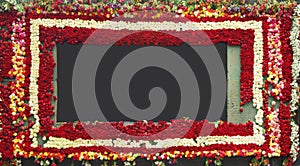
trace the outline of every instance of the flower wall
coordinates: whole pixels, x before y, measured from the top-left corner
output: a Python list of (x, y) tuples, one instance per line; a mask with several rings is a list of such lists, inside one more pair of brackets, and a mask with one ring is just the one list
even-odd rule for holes
[[(18, 11), (7, 11), (0, 14), (1, 38), (0, 79), (11, 79), (9, 83), (0, 85), (1, 101), (0, 108), (0, 139), (2, 164), (8, 163), (19, 164), (18, 159), (33, 157), (45, 165), (57, 163), (67, 158), (83, 161), (88, 161), (97, 159), (129, 162), (133, 162), (137, 158), (143, 158), (153, 161), (158, 165), (167, 160), (172, 161), (182, 157), (189, 158), (203, 157), (217, 159), (235, 156), (250, 156), (256, 159), (276, 157), (287, 157), (283, 164), (290, 165), (296, 160), (299, 148), (298, 133), (298, 125), (294, 120), (299, 101), (299, 88), (297, 82), (299, 74), (299, 22), (300, 10), (299, 6), (289, 3), (278, 3), (268, 8), (263, 5), (240, 5), (223, 7), (197, 3), (191, 5), (166, 3), (159, 2), (158, 4), (140, 3), (130, 4), (122, 2), (115, 4), (105, 3), (68, 5), (54, 1), (50, 9), (45, 6), (28, 4)], [(51, 101), (57, 98), (53, 96), (54, 86), (52, 81), (55, 63), (52, 51), (56, 43), (67, 42), (74, 45), (78, 43), (106, 45), (113, 43), (117, 45), (137, 45), (174, 46), (182, 44), (184, 40), (191, 45), (205, 45), (209, 44), (199, 35), (203, 30), (213, 43), (225, 42), (229, 45), (240, 46), (241, 69), (240, 84), (241, 112), (246, 103), (252, 103), (256, 112), (255, 121), (250, 121), (244, 124), (236, 124), (219, 121), (216, 125), (207, 121), (193, 121), (185, 119), (179, 119), (168, 122), (139, 121), (126, 126), (124, 122), (90, 123), (79, 122), (75, 123), (64, 123), (58, 127), (54, 125), (53, 117), (55, 113)], [(138, 20), (139, 15), (133, 15), (137, 11), (143, 11), (147, 14), (149, 19), (142, 21)], [(192, 127), (180, 138), (173, 134), (181, 131), (188, 124)], [(115, 21), (114, 18), (120, 17), (128, 14), (127, 21)], [(110, 133), (110, 127), (116, 128), (123, 133), (114, 134)], [(202, 134), (208, 129), (213, 129), (209, 135)], [(157, 134), (167, 128), (167, 132), (162, 133), (157, 140)], [(170, 18), (167, 12), (175, 13), (174, 18)], [(92, 33), (96, 40), (88, 40)], [(135, 135), (137, 139), (132, 139), (126, 135)], [(128, 36), (120, 41), (118, 36)], [(91, 137), (90, 132), (96, 133)], [(181, 18), (189, 20), (183, 22)], [(115, 153), (121, 149), (122, 153)], [(169, 33), (174, 35), (165, 35)]]

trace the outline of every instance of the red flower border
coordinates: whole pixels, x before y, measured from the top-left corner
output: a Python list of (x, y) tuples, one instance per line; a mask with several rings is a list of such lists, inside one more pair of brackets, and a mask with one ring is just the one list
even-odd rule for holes
[[(13, 150), (13, 143), (12, 145), (13, 138), (13, 134), (17, 131), (12, 124), (13, 118), (10, 112), (10, 99), (9, 97), (12, 92), (11, 86), (13, 86), (13, 82), (9, 81), (6, 85), (2, 84), (0, 86), (0, 125), (1, 130), (0, 131), (0, 152), (2, 157), (2, 161), (0, 161), (1, 166), (7, 161), (13, 159), (14, 155)], [(13, 44), (11, 41), (11, 35), (13, 32), (13, 28), (12, 24), (18, 17), (17, 13), (13, 12), (11, 13), (6, 13), (0, 14), (0, 50), (1, 54), (0, 59), (0, 83), (5, 79), (14, 79), (9, 75), (9, 71), (12, 67), (12, 62), (11, 60), (14, 54), (11, 50), (12, 50)]]

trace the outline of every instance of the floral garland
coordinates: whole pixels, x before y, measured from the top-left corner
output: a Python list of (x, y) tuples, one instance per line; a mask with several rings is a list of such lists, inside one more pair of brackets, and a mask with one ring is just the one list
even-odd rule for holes
[(12, 108), (12, 114), (14, 121), (12, 122), (15, 126), (18, 122), (18, 124), (22, 125), (25, 123), (21, 120), (22, 121), (17, 121), (19, 116), (23, 118), (21, 119), (27, 120), (26, 115), (23, 114), (24, 110), (25, 112), (24, 102), (22, 99), (25, 93), (23, 88), (22, 87), (24, 83), (25, 79), (24, 69), (26, 65), (25, 64), (24, 62), (25, 58), (24, 59), (25, 53), (25, 40), (26, 35), (24, 31), (25, 25), (25, 16), (23, 16), (17, 21), (12, 23), (13, 27), (13, 32), (11, 40), (12, 40), (14, 56), (12, 57), (13, 67), (11, 71), (9, 71), (9, 74), (16, 78), (16, 81), (10, 86), (15, 93), (12, 93), (10, 96), (11, 101), (10, 108)]
[(117, 1), (113, 0), (107, 0), (103, 1), (99, 0), (81, 0), (63, 1), (59, 0), (47, 1), (19, 2), (15, 0), (11, 0), (2, 2), (1, 1), (0, 10), (7, 11), (11, 10), (12, 8), (20, 12), (29, 11), (36, 11), (39, 13), (65, 13), (69, 12), (80, 13), (102, 13), (110, 18), (129, 12), (133, 12), (139, 10), (161, 10), (165, 12), (173, 12), (185, 15), (193, 15), (203, 17), (212, 17), (227, 16), (231, 15), (236, 16), (240, 16), (244, 15), (251, 16), (259, 16), (267, 14), (272, 15), (278, 13), (278, 15), (284, 15), (286, 11), (291, 9), (291, 7), (296, 6), (295, 2), (290, 0), (278, 1), (277, 0), (271, 1), (258, 1), (254, 4), (247, 0), (240, 0), (234, 1), (230, 0), (226, 1), (214, 0), (209, 1), (201, 0), (196, 1), (184, 0), (156, 0), (150, 1), (130, 0), (126, 1), (122, 0)]
[[(65, 22), (63, 19), (60, 26), (59, 23), (59, 21), (55, 20), (48, 20), (51, 21), (51, 22), (45, 25), (50, 26), (56, 25), (58, 27), (64, 27), (66, 23), (69, 26), (74, 27), (75, 24), (76, 26), (76, 22), (72, 22), (72, 20), (66, 20), (65, 18)], [(38, 29), (38, 27), (33, 23), (30, 25), (34, 27), (29, 28), (32, 30), (31, 35), (33, 34), (37, 35), (37, 33), (35, 33)], [(224, 23), (221, 27), (228, 28), (229, 25), (233, 25), (231, 24), (235, 22), (229, 22), (221, 22)], [(42, 20), (37, 19), (37, 20), (39, 24), (43, 23), (47, 23), (48, 19), (47, 21), (46, 19)], [(255, 106), (256, 104), (258, 109), (259, 108), (263, 105), (258, 103), (260, 102), (254, 102)], [(38, 44), (38, 38), (32, 36), (31, 39), (32, 39), (31, 42), (35, 40)], [(254, 46), (259, 47), (263, 46), (261, 41), (260, 43), (254, 44)], [(262, 70), (260, 71), (258, 70), (254, 73), (258, 73), (256, 77), (259, 77), (259, 73), (262, 75)], [(262, 31), (255, 31), (257, 37), (260, 35), (258, 34), (262, 34)], [(36, 46), (32, 45), (31, 44), (31, 49), (37, 51)], [(209, 25), (208, 26), (209, 28), (213, 27), (217, 27), (219, 26), (215, 26), (214, 23), (210, 23), (214, 25)], [(262, 59), (256, 59), (255, 61), (259, 63), (259, 62), (262, 63)], [(36, 82), (38, 81), (34, 81), (33, 77), (36, 77), (36, 75), (35, 75), (31, 77), (32, 82)], [(38, 52), (34, 53), (35, 52), (31, 52), (31, 55), (35, 55), (33, 54), (39, 55)], [(33, 63), (34, 62), (36, 62), (39, 60), (32, 58)], [(32, 134), (32, 131), (31, 134), (32, 135), (35, 135), (35, 133), (38, 133), (38, 129)], [(92, 27), (100, 27), (97, 25), (93, 26), (93, 25), (89, 23), (89, 24), (86, 25), (92, 25)], [(38, 144), (34, 142), (33, 147), (34, 147)], [(262, 83), (259, 84), (255, 86), (262, 86)], [(122, 27), (119, 22), (117, 26)], [(264, 56), (256, 56), (256, 57), (260, 58), (258, 57), (262, 58)], [(205, 24), (201, 27), (205, 27), (203, 28), (206, 29), (205, 26), (206, 24)], [(236, 25), (236, 26), (240, 26), (237, 22)], [(259, 53), (261, 52), (257, 50), (256, 52)], [(262, 92), (258, 90), (257, 92), (262, 93)], [(260, 63), (261, 69), (262, 69), (262, 65)], [(33, 105), (36, 107), (38, 107), (38, 105)], [(252, 153), (247, 152), (248, 155)], [(169, 27), (174, 27), (174, 25), (173, 25)], [(127, 26), (123, 26), (127, 28), (129, 27)], [(83, 25), (81, 22), (80, 25)], [(258, 96), (257, 99), (260, 99)], [(32, 136), (29, 138), (33, 138)], [(260, 140), (261, 140), (260, 136), (259, 139)], [(110, 26), (107, 27), (111, 27), (111, 24)], [(61, 142), (61, 139), (57, 139), (60, 140)], [(256, 70), (258, 68), (257, 66)], [(201, 154), (202, 153), (198, 154), (201, 155)], [(261, 50), (263, 49), (258, 49)], [(32, 89), (34, 88), (29, 88)], [(257, 94), (259, 93), (254, 93)], [(32, 103), (34, 102), (29, 102)], [(263, 117), (258, 117), (261, 118)], [(37, 139), (33, 140), (34, 141)], [(218, 152), (217, 155), (219, 154)]]
[[(65, 22), (62, 22), (61, 25), (60, 25), (56, 23), (60, 21), (54, 20), (48, 20), (51, 21), (51, 22), (45, 25), (57, 25), (55, 26), (60, 27), (62, 25), (64, 26), (65, 23), (68, 23), (69, 26), (73, 26), (77, 24), (71, 20), (65, 20)], [(35, 129), (37, 130), (31, 130), (31, 136), (30, 137), (30, 138), (34, 138), (34, 136), (37, 132), (38, 134), (39, 129)], [(34, 33), (31, 32), (31, 34), (35, 34), (36, 35), (35, 31), (38, 30), (36, 25), (32, 24), (30, 25), (33, 26), (33, 25), (35, 26), (30, 28)], [(38, 19), (37, 20), (39, 24), (43, 23), (47, 23), (47, 20), (44, 19), (43, 21)], [(36, 40), (38, 44), (38, 38), (31, 36), (31, 42), (35, 40)], [(35, 77), (36, 79), (36, 75), (33, 75), (31, 78), (32, 82), (37, 82), (32, 78)], [(31, 45), (31, 49), (33, 50), (37, 50), (38, 49), (33, 49), (37, 47), (33, 45)], [(35, 141), (34, 144), (32, 144), (34, 148), (37, 144), (36, 139), (32, 140)], [(38, 60), (33, 58), (32, 57), (32, 62), (38, 62)], [(31, 55), (40, 55), (37, 53), (31, 52)], [(229, 26), (229, 23), (225, 22), (224, 21), (224, 25)], [(35, 109), (38, 105), (33, 105)], [(258, 140), (263, 140), (260, 136)], [(256, 32), (259, 36), (259, 32), (260, 31)], [(173, 25), (169, 27), (174, 27), (174, 25)], [(32, 90), (35, 88), (29, 88)], [(30, 103), (35, 103), (31, 101), (30, 101)], [(214, 26), (208, 26), (211, 27), (216, 27)], [(89, 23), (88, 25), (93, 25)], [(32, 111), (31, 113), (36, 113)], [(80, 25), (83, 25), (81, 22)], [(120, 27), (120, 24), (117, 25)], [(99, 27), (97, 26), (95, 25), (95, 27)], [(257, 45), (258, 47), (260, 46), (258, 45)], [(257, 128), (258, 127), (254, 128), (257, 129)], [(32, 131), (36, 131), (34, 132), (32, 132)], [(35, 118), (38, 119), (40, 118)], [(76, 21), (78, 21), (77, 19)], [(254, 21), (253, 23), (255, 23)], [(245, 23), (244, 25), (246, 25)], [(33, 90), (32, 92), (34, 92)], [(36, 124), (38, 124), (37, 122)], [(261, 133), (260, 131), (259, 133)], [(205, 30), (205, 27), (204, 28)]]
[[(268, 20), (269, 24), (268, 41), (268, 46), (269, 50), (268, 55), (269, 60), (268, 63), (268, 70), (267, 85), (271, 85), (275, 88), (268, 91), (268, 94), (278, 100), (279, 100), (282, 95), (281, 91), (284, 87), (284, 83), (278, 80), (283, 77), (282, 76), (282, 67), (281, 67), (283, 62), (281, 53), (280, 51), (281, 45), (279, 29), (281, 22), (276, 20), (275, 18), (269, 17)], [(280, 156), (280, 152), (281, 152), (279, 143), (281, 134), (280, 125), (278, 117), (278, 114), (279, 110), (274, 108), (276, 104), (276, 102), (272, 100), (272, 106), (268, 108), (268, 113), (266, 117), (268, 122), (269, 128), (272, 132), (269, 136), (270, 136), (270, 147), (273, 152), (270, 156)]]
[[(161, 20), (166, 20), (163, 16), (156, 21), (129, 23), (109, 21), (114, 15), (113, 9), (109, 7), (99, 13), (68, 10), (65, 14), (47, 14), (37, 7), (34, 14), (30, 13), (18, 20), (14, 20), (11, 38), (13, 53), (12, 60), (13, 66), (9, 74), (17, 79), (7, 88), (3, 86), (3, 93), (9, 95), (11, 115), (13, 128), (13, 152), (16, 157), (34, 157), (39, 160), (72, 158), (76, 160), (91, 160), (95, 159), (132, 161), (138, 157), (159, 161), (175, 159), (182, 157), (190, 158), (201, 157), (260, 156), (269, 157), (290, 155), (295, 160), (297, 156), (298, 146), (298, 127), (293, 119), (299, 99), (298, 86), (296, 82), (299, 72), (299, 39), (299, 28), (298, 19), (299, 7), (295, 8), (295, 18), (290, 36), (289, 11), (285, 11), (281, 18), (270, 15), (253, 18), (251, 14), (231, 16), (222, 14), (217, 18), (202, 18), (210, 13), (202, 15), (198, 12), (192, 14), (184, 9), (177, 10), (178, 14), (193, 21), (182, 24), (168, 21), (162, 23)], [(91, 124), (79, 123), (74, 127), (72, 123), (67, 123), (57, 128), (52, 127), (53, 122), (50, 118), (53, 114), (51, 102), (53, 87), (51, 82), (53, 70), (55, 64), (51, 51), (56, 42), (62, 42), (66, 41), (72, 44), (80, 42), (84, 43), (89, 35), (97, 29), (103, 29), (103, 34), (113, 34), (110, 39), (95, 41), (99, 44), (106, 44), (117, 39), (118, 33), (129, 34), (137, 28), (147, 31), (139, 35), (143, 40), (134, 40), (137, 36), (116, 42), (120, 45), (129, 44), (150, 44), (157, 45), (157, 41), (164, 40), (164, 36), (149, 30), (165, 32), (170, 31), (175, 33), (181, 29), (187, 32), (180, 36), (193, 45), (205, 44), (205, 42), (195, 40), (192, 36), (197, 34), (197, 30), (204, 30), (214, 43), (223, 42), (233, 45), (241, 45), (242, 74), (241, 79), (241, 109), (245, 103), (252, 102), (257, 111), (255, 121), (236, 125), (224, 122), (217, 125), (210, 136), (200, 136), (195, 133), (205, 124), (214, 125), (204, 121), (194, 122), (190, 130), (183, 139), (175, 138), (153, 141), (157, 143), (154, 147), (148, 140), (114, 140), (106, 134), (99, 135), (98, 139), (92, 141), (84, 129), (92, 128)], [(188, 120), (180, 120), (169, 123), (163, 122), (159, 126), (149, 122), (145, 123), (141, 122), (126, 126), (122, 122), (109, 124), (95, 124), (100, 128), (99, 133), (105, 133), (105, 125), (111, 125), (129, 134), (135, 133), (143, 135), (144, 133), (136, 129), (144, 125), (148, 133), (162, 130), (166, 127), (173, 127), (175, 131), (179, 131), (181, 122), (189, 123)], [(132, 147), (138, 148), (141, 143), (145, 144), (149, 148), (160, 148), (164, 151), (154, 154), (143, 153), (145, 154), (130, 153)], [(109, 144), (116, 145), (124, 150), (125, 154), (117, 154), (102, 146)], [(165, 45), (179, 45), (180, 41), (172, 40)], [(44, 142), (43, 147), (39, 146), (38, 140), (42, 137)], [(268, 103), (269, 97), (274, 97), (275, 101)], [(238, 128), (241, 130), (233, 131), (229, 128)], [(210, 17), (219, 15), (213, 13)], [(284, 104), (289, 101), (291, 105)], [(8, 108), (4, 104), (2, 108)], [(155, 29), (146, 28), (151, 26)], [(291, 49), (294, 53), (292, 58)], [(130, 20), (134, 22), (134, 17)], [(25, 104), (28, 99), (29, 104)], [(123, 14), (119, 9), (119, 13)]]
[[(9, 97), (12, 92), (9, 86), (10, 86), (11, 82), (8, 82), (7, 85), (0, 84), (0, 95), (1, 93), (0, 102), (0, 147), (1, 145), (0, 152), (0, 164), (3, 165), (7, 164), (8, 161), (13, 160), (14, 156), (13, 151), (13, 147), (12, 143), (13, 135), (15, 131), (13, 126), (11, 125), (13, 120), (12, 116), (10, 112), (10, 101)], [(11, 13), (0, 14), (0, 22), (1, 33), (0, 37), (2, 40), (0, 41), (1, 45), (0, 49), (1, 53), (0, 62), (0, 73), (0, 77), (1, 83), (3, 79), (8, 79), (9, 77), (8, 71), (11, 69), (12, 65), (11, 59), (14, 54), (12, 50), (13, 45), (11, 39), (13, 31), (12, 22), (17, 19), (16, 13), (15, 12)]]
[[(300, 72), (299, 68), (300, 64), (300, 51), (299, 47), (300, 45), (299, 36), (300, 30), (299, 32), (300, 26), (299, 22), (300, 10), (300, 6), (298, 5), (294, 10), (294, 14), (293, 21), (290, 38), (291, 43), (293, 50), (293, 58), (292, 69), (293, 73), (292, 74), (293, 80), (291, 83), (292, 89), (292, 98), (290, 107), (291, 115), (292, 117), (296, 115), (297, 106), (299, 102), (299, 86), (297, 82), (298, 77)], [(291, 148), (291, 156), (293, 160), (294, 161), (295, 161), (298, 155), (299, 147), (299, 127), (294, 120), (292, 118), (291, 123), (292, 129), (291, 138), (290, 138), (292, 143)]]

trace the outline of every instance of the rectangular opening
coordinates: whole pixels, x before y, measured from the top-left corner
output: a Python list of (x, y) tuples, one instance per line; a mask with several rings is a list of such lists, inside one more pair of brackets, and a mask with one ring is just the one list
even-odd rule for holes
[[(72, 77), (74, 65), (79, 52), (82, 47), (82, 44), (71, 45), (66, 42), (62, 44), (57, 44), (53, 55), (57, 57), (54, 58), (57, 60), (57, 69), (54, 70), (56, 77), (54, 76), (57, 86), (56, 91), (57, 89), (58, 102), (53, 104), (57, 105), (56, 117), (56, 122), (71, 122), (79, 120), (76, 113), (73, 101), (72, 92)], [(238, 60), (231, 62), (230, 58), (228, 58), (227, 47), (228, 47), (226, 43), (218, 43), (211, 47), (216, 48), (223, 63), (223, 66), (226, 73), (233, 71), (235, 75), (240, 72), (235, 68), (239, 68), (236, 66), (232, 67)], [(220, 119), (227, 122), (227, 116), (228, 104), (227, 106), (228, 101), (233, 102), (237, 102), (237, 100), (229, 100), (227, 95), (227, 97), (224, 108), (222, 111)], [(89, 110), (87, 107), (87, 114), (89, 114), (85, 120), (86, 121), (97, 121), (97, 111), (93, 110)], [(233, 88), (238, 90), (234, 92), (239, 92), (239, 86), (237, 87), (232, 87), (232, 80), (227, 78), (232, 78), (230, 73), (226, 76), (228, 83), (228, 89)], [(132, 121), (131, 119), (125, 118), (117, 114), (113, 121)], [(201, 108), (198, 115), (197, 120), (203, 120), (206, 118), (207, 112), (201, 112)], [(169, 117), (165, 115), (166, 116), (160, 117), (163, 119), (155, 119), (158, 120), (169, 120), (173, 119), (173, 115)], [(182, 50), (186, 49), (187, 45), (182, 45), (180, 46), (175, 46)], [(196, 49), (201, 49), (201, 47), (207, 47), (205, 46), (192, 46)], [(102, 110), (107, 111), (114, 116), (114, 112), (111, 110)], [(132, 49), (129, 47), (137, 47), (135, 46), (121, 46), (124, 47), (128, 47), (128, 49)], [(175, 111), (169, 110), (170, 113)], [(95, 93), (100, 93), (99, 91)], [(231, 57), (232, 58), (236, 57)]]

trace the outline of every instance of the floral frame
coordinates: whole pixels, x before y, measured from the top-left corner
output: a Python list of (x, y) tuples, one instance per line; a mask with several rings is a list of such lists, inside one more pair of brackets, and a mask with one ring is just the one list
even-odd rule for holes
[[(259, 156), (263, 155), (269, 157), (287, 155), (292, 152), (296, 158), (297, 142), (293, 141), (296, 139), (294, 132), (297, 131), (297, 127), (291, 124), (291, 119), (290, 106), (284, 103), (292, 100), (291, 89), (291, 81), (292, 70), (290, 67), (293, 61), (292, 54), (288, 51), (292, 49), (288, 40), (280, 40), (285, 37), (289, 38), (289, 27), (281, 22), (290, 22), (288, 17), (280, 19), (263, 17), (254, 19), (252, 18), (227, 18), (227, 20), (205, 18), (201, 20), (195, 19), (195, 24), (201, 24), (202, 30), (211, 31), (213, 27), (221, 27), (224, 31), (228, 29), (228, 34), (233, 34), (234, 29), (242, 34), (246, 31), (253, 33), (253, 74), (253, 81), (251, 86), (252, 92), (243, 94), (246, 97), (241, 99), (246, 103), (252, 100), (257, 109), (256, 122), (252, 123), (236, 125), (229, 124), (225, 122), (219, 126), (221, 132), (223, 127), (251, 127), (256, 140), (248, 142), (243, 142), (242, 139), (250, 140), (247, 135), (237, 136), (222, 136), (226, 134), (215, 137), (226, 142), (222, 149), (218, 149), (218, 143), (211, 144), (210, 148), (187, 148), (169, 148), (165, 151), (159, 154), (144, 155), (138, 154), (134, 155), (124, 154), (122, 155), (109, 152), (106, 149), (100, 150), (95, 147), (91, 148), (81, 148), (81, 150), (75, 146), (62, 151), (58, 148), (53, 148), (50, 144), (48, 148), (39, 146), (37, 142), (40, 131), (40, 125), (43, 121), (44, 116), (53, 116), (50, 114), (45, 114), (40, 117), (39, 86), (37, 79), (41, 70), (42, 62), (40, 59), (39, 30), (41, 26), (49, 28), (55, 26), (59, 28), (68, 27), (75, 28), (76, 23), (75, 18), (84, 18), (80, 16), (60, 15), (59, 16), (53, 15), (45, 16), (33, 14), (22, 20), (26, 26), (20, 33), (26, 32), (26, 36), (20, 36), (14, 40), (16, 41), (24, 39), (26, 42), (26, 49), (21, 51), (21, 55), (15, 51), (16, 56), (26, 57), (27, 61), (18, 62), (19, 58), (16, 58), (14, 71), (13, 75), (17, 75), (15, 83), (30, 87), (27, 90), (13, 89), (14, 91), (11, 96), (15, 96), (11, 102), (15, 110), (24, 113), (20, 114), (13, 113), (12, 116), (21, 116), (22, 119), (32, 119), (32, 123), (28, 123), (28, 127), (22, 131), (16, 132), (13, 145), (15, 155), (19, 156), (43, 158), (43, 159), (54, 158), (61, 160), (66, 157), (81, 160), (90, 160), (98, 158), (108, 160), (122, 159), (123, 160), (133, 160), (137, 157), (144, 157), (150, 160), (161, 160), (183, 156), (193, 158), (197, 156), (205, 157), (226, 156)], [(82, 21), (78, 28), (97, 28), (101, 18), (97, 21), (91, 21), (85, 17)], [(15, 98), (22, 100), (27, 97), (29, 100), (29, 106), (15, 104)], [(51, 137), (52, 141), (66, 141), (66, 138), (57, 138)], [(231, 44), (242, 44), (232, 39), (225, 40)], [(47, 110), (52, 111), (51, 107), (48, 103), (42, 106)], [(273, 97), (277, 100), (271, 103), (267, 102), (269, 97)], [(50, 139), (49, 136), (43, 135), (45, 139)], [(279, 110), (275, 109), (275, 105), (279, 105)], [(216, 39), (215, 42), (221, 41), (225, 39)], [(48, 47), (53, 47), (53, 40)], [(48, 131), (47, 125), (42, 130)], [(46, 92), (45, 95), (49, 100), (50, 98)], [(286, 59), (284, 61), (281, 55), (284, 55)], [(282, 70), (275, 70), (275, 68), (281, 68)], [(87, 27), (83, 23), (88, 22)], [(274, 89), (269, 90), (270, 85)], [(246, 49), (248, 45), (244, 43)], [(282, 49), (273, 49), (278, 47)], [(49, 61), (53, 62), (51, 57)], [(227, 141), (231, 139), (236, 141)]]

